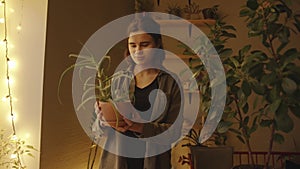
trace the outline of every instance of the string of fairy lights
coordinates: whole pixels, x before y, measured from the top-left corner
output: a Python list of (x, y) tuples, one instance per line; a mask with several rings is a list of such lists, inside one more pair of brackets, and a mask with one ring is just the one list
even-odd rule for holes
[[(7, 4), (6, 0), (1, 0), (1, 4), (3, 11), (3, 18), (0, 18), (0, 23), (4, 24), (3, 25), (3, 38), (2, 42), (1, 42), (4, 47), (4, 55), (6, 62), (6, 74), (5, 72), (6, 77), (7, 93), (4, 99), (9, 105), (10, 120), (12, 129), (12, 135), (11, 139), (16, 141), (18, 139), (17, 134), (15, 122), (15, 117), (16, 117), (14, 112), (13, 103), (14, 98), (13, 97), (11, 83), (12, 83), (12, 79), (10, 75), (11, 71), (12, 66), (13, 68), (14, 63), (11, 59), (9, 53), (9, 45), (10, 45), (8, 37), (8, 29), (7, 18), (8, 20), (7, 13)], [(23, 166), (20, 153), (16, 151), (12, 154), (11, 154), (10, 158), (14, 159), (15, 163), (17, 163), (22, 168)], [(19, 32), (21, 29), (21, 21), (16, 28)], [(16, 145), (16, 149), (18, 148), (17, 142)], [(23, 3), (22, 1), (22, 5), (23, 7)]]

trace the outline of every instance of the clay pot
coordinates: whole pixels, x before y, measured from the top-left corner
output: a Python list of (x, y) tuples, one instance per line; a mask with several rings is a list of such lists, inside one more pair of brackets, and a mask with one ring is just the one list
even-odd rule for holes
[(120, 126), (124, 126), (125, 124), (123, 117), (117, 110), (111, 102), (99, 102), (99, 107), (100, 105), (103, 116), (104, 120), (111, 126), (113, 127)]
[(132, 118), (132, 114), (134, 111), (135, 110), (133, 106), (130, 101), (123, 101), (121, 102), (115, 102), (115, 106), (118, 111), (121, 115), (122, 116), (128, 118), (126, 119), (130, 119)]

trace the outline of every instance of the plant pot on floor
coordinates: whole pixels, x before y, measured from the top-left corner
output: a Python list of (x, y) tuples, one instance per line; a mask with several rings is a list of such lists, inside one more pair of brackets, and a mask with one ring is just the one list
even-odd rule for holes
[(193, 169), (231, 169), (233, 165), (233, 148), (228, 146), (211, 147), (195, 146), (191, 146), (190, 148), (192, 157)]

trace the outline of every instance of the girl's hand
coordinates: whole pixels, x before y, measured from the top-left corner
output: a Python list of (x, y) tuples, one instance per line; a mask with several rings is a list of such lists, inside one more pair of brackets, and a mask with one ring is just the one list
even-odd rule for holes
[(143, 133), (143, 129), (144, 125), (145, 124), (141, 123), (134, 122), (124, 117), (125, 118), (123, 118), (126, 124), (127, 130), (128, 130), (139, 133)]
[(100, 126), (105, 127), (106, 126), (110, 126), (105, 120), (104, 116), (103, 118), (103, 112), (102, 114), (101, 108), (98, 102), (96, 102), (94, 106), (95, 112), (97, 116), (97, 118), (99, 121)]

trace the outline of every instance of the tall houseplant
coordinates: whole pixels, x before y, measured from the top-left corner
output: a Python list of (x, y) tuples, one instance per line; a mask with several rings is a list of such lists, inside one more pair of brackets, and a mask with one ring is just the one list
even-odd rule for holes
[(269, 164), (270, 158), (270, 154), (273, 148), (273, 142), (284, 143), (284, 136), (280, 133), (289, 133), (294, 127), (293, 121), (290, 116), (290, 112), (300, 119), (300, 105), (299, 101), (300, 97), (300, 90), (299, 86), (300, 82), (300, 69), (299, 65), (300, 57), (299, 49), (293, 48), (290, 44), (290, 38), (293, 33), (300, 32), (300, 15), (293, 12), (289, 5), (289, 1), (277, 0), (248, 0), (245, 7), (240, 12), (240, 16), (246, 18), (246, 23), (249, 30), (248, 35), (250, 37), (258, 37), (261, 39), (261, 43), (266, 50), (262, 50), (256, 49), (251, 51), (251, 55), (247, 58), (247, 62), (243, 65), (245, 70), (249, 72), (249, 76), (255, 79), (254, 81), (249, 84), (252, 88), (254, 92), (262, 97), (262, 104), (257, 117), (258, 122), (261, 127), (268, 127), (270, 130), (268, 153), (265, 165), (265, 169)]
[[(211, 40), (219, 54), (226, 72), (227, 90), (227, 100), (223, 118), (218, 127), (217, 133), (230, 131), (236, 134), (237, 138), (243, 143), (247, 145), (251, 164), (254, 168), (254, 161), (252, 155), (252, 150), (250, 142), (251, 135), (256, 132), (258, 127), (270, 127), (270, 132), (268, 154), (267, 158), (265, 162), (265, 167), (269, 166), (270, 156), (273, 146), (273, 142), (283, 143), (284, 139), (283, 133), (289, 133), (293, 128), (293, 123), (289, 113), (293, 113), (296, 117), (300, 117), (299, 108), (299, 79), (300, 75), (299, 62), (299, 53), (297, 49), (289, 47), (289, 38), (293, 32), (299, 32), (300, 28), (299, 15), (295, 15), (286, 2), (279, 0), (265, 0), (261, 1), (253, 0), (248, 0), (246, 5), (240, 12), (240, 16), (247, 18), (246, 22), (249, 29), (249, 37), (259, 36), (263, 46), (268, 50), (255, 49), (250, 45), (246, 45), (238, 51), (238, 55), (232, 56), (232, 50), (225, 47), (226, 40), (235, 36), (221, 29), (228, 29), (235, 30), (233, 26), (221, 26), (217, 24), (211, 27)], [(200, 76), (201, 80), (200, 91), (206, 91), (210, 89), (209, 84), (205, 78), (205, 71), (202, 65), (193, 66)], [(207, 96), (202, 96), (204, 102), (202, 111), (207, 112), (210, 97), (209, 92)], [(251, 112), (250, 107), (249, 97), (256, 97)], [(200, 63), (196, 59), (191, 61)], [(219, 35), (226, 35), (224, 37)]]
[[(227, 41), (231, 39), (236, 37), (235, 32), (236, 31), (235, 27), (225, 22), (223, 17), (218, 17), (215, 24), (211, 25), (207, 25), (209, 28), (209, 32), (208, 37), (213, 46), (218, 53), (223, 63), (230, 64), (230, 57), (234, 51), (230, 48), (226, 47)], [(198, 57), (192, 57), (189, 61), (189, 65), (194, 74), (194, 76), (197, 80), (200, 93), (201, 100), (200, 107), (200, 112), (208, 112), (211, 104), (211, 86), (219, 84), (216, 80), (210, 81), (209, 77), (204, 64)], [(204, 144), (209, 145), (212, 143), (216, 145), (225, 145), (227, 139), (226, 132), (232, 124), (232, 122), (221, 120), (217, 127), (216, 131), (213, 134)], [(184, 146), (192, 147), (194, 146), (203, 147), (203, 145), (199, 142), (200, 130), (196, 129), (191, 129), (189, 133), (184, 139), (187, 140), (187, 144), (181, 145)], [(183, 53), (185, 55), (189, 55), (193, 56), (196, 52), (199, 53), (203, 50), (200, 44), (199, 48), (195, 47), (196, 51), (193, 51), (185, 45), (181, 43), (180, 47), (182, 47), (185, 49)], [(190, 154), (180, 156), (180, 162), (184, 165), (190, 165), (193, 169), (193, 164), (191, 160), (192, 155)], [(231, 103), (227, 100), (226, 104), (224, 116), (230, 116), (227, 114), (231, 113), (228, 105)], [(201, 59), (208, 59), (211, 57), (218, 57), (216, 56), (208, 56)], [(230, 78), (230, 75), (225, 78)], [(225, 69), (229, 69), (226, 66)], [(202, 123), (203, 121), (199, 122)]]
[[(256, 132), (258, 127), (266, 127), (270, 128), (269, 146), (267, 150), (268, 154), (264, 166), (266, 169), (269, 165), (270, 157), (274, 142), (281, 143), (285, 142), (282, 133), (289, 133), (293, 128), (293, 121), (290, 116), (292, 112), (296, 117), (300, 117), (299, 108), (299, 87), (300, 77), (299, 64), (299, 51), (295, 48), (289, 47), (289, 41), (291, 34), (300, 31), (299, 15), (295, 15), (286, 2), (279, 0), (248, 0), (246, 6), (240, 10), (240, 16), (246, 18), (246, 22), (249, 29), (248, 33), (249, 37), (260, 37), (262, 44), (266, 50), (258, 49), (252, 49), (252, 45), (247, 45), (239, 50), (238, 54), (222, 61), (226, 70), (228, 90), (227, 104), (232, 105), (225, 108), (225, 113), (223, 131), (230, 131), (236, 134), (237, 138), (247, 146), (251, 164), (253, 168), (255, 164), (252, 154), (252, 150), (250, 142), (251, 135)], [(250, 112), (249, 97), (256, 97)]]

